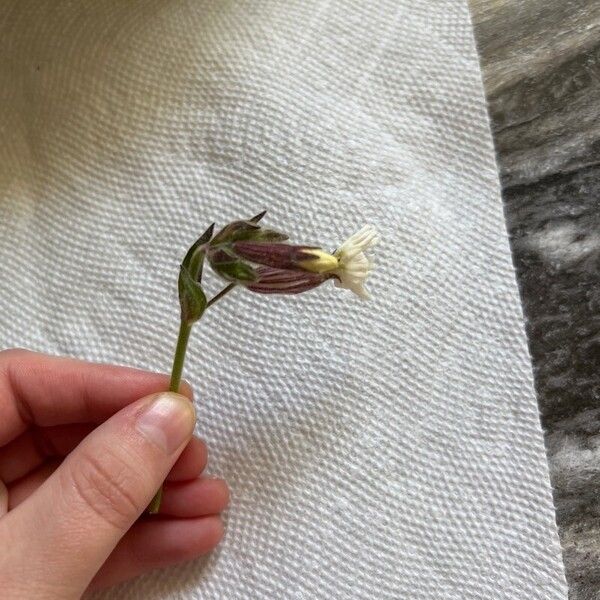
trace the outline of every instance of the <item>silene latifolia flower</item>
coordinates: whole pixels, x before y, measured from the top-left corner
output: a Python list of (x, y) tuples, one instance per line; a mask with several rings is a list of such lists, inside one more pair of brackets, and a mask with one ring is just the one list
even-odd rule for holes
[[(317, 246), (288, 244), (287, 235), (262, 227), (259, 223), (265, 214), (264, 212), (248, 220), (230, 223), (213, 236), (214, 225), (210, 226), (204, 233), (189, 249), (181, 265), (178, 285), (181, 310), (180, 328), (171, 376), (170, 391), (179, 390), (187, 345), (193, 324), (201, 318), (206, 310), (236, 287), (241, 287), (253, 292), (265, 294), (298, 294), (315, 288), (332, 279), (336, 286), (350, 290), (364, 299), (369, 298), (364, 285), (373, 265), (366, 252), (379, 241), (377, 233), (373, 226), (366, 226), (348, 239), (331, 254)], [(208, 301), (202, 285), (203, 266), (206, 260), (214, 270), (228, 284)], [(157, 493), (148, 509), (151, 514), (159, 511), (162, 495), (162, 488)]]
[(214, 271), (230, 282), (242, 285), (251, 291), (267, 294), (295, 294), (307, 291), (330, 279), (339, 287), (348, 289), (364, 299), (369, 298), (364, 285), (373, 265), (364, 252), (378, 242), (377, 231), (371, 226), (366, 226), (347, 240), (334, 253), (329, 253), (318, 247), (283, 243), (287, 236), (259, 228), (251, 229), (246, 222), (239, 222), (226, 227), (211, 242), (207, 251), (207, 258)]

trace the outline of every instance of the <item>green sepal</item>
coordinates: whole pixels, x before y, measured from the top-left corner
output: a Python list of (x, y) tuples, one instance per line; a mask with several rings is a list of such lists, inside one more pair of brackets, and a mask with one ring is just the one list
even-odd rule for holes
[(288, 239), (287, 235), (272, 230), (264, 229), (252, 221), (236, 221), (226, 226), (212, 239), (211, 244), (213, 246), (224, 244), (229, 244), (238, 241), (263, 241), (268, 242), (283, 241)]
[(189, 324), (194, 323), (202, 317), (207, 305), (207, 299), (201, 285), (193, 279), (187, 267), (182, 264), (181, 266), (178, 284), (181, 309), (181, 319)]
[(249, 265), (241, 261), (236, 261), (229, 263), (222, 263), (217, 265), (213, 265), (213, 267), (221, 276), (230, 281), (243, 283), (256, 281), (258, 276), (254, 269)]
[(264, 229), (257, 223), (266, 215), (266, 210), (247, 220), (242, 220), (233, 222), (223, 228), (211, 241), (211, 245), (217, 245), (231, 243), (238, 241), (260, 241), (271, 242), (284, 241), (288, 239), (287, 235), (272, 230)]
[(218, 245), (248, 238), (260, 231), (260, 226), (249, 221), (237, 221), (227, 225), (222, 229), (216, 235), (211, 241), (211, 245)]
[[(275, 231), (261, 228), (259, 232), (254, 235), (246, 240), (244, 241), (269, 242), (280, 242), (288, 240), (289, 236)], [(241, 241), (240, 239), (235, 241)]]

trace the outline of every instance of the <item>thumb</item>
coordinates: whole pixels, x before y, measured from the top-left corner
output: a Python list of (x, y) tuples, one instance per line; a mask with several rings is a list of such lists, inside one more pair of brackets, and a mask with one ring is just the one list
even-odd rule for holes
[[(24, 546), (12, 555), (27, 556), (27, 563), (37, 565), (34, 577), (40, 579), (38, 588), (60, 590), (59, 598), (79, 597), (121, 538), (145, 509), (192, 435), (195, 421), (193, 405), (186, 397), (172, 393), (162, 393), (145, 398), (125, 408), (96, 429), (70, 454), (50, 478), (27, 500), (3, 519), (13, 532), (12, 538)], [(27, 572), (27, 578), (31, 584), (32, 572)]]

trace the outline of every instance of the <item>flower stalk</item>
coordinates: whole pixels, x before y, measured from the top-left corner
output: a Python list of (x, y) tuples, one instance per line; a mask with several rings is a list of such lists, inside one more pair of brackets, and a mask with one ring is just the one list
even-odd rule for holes
[[(180, 325), (176, 348), (172, 368), (169, 391), (174, 392), (178, 392), (180, 387), (187, 348), (188, 343), (192, 328), (192, 325), (182, 319)], [(158, 514), (162, 501), (163, 487), (161, 486), (150, 503), (147, 510), (149, 514)]]
[(192, 328), (192, 326), (183, 320), (180, 325), (179, 333), (173, 362), (169, 391), (174, 392), (178, 392), (180, 387), (183, 369), (187, 347)]

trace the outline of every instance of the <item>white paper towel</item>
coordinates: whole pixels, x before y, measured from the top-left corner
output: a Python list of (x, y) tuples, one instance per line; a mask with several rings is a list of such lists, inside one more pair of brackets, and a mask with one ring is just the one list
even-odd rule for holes
[(163, 370), (170, 368), (178, 315), (175, 287), (179, 261), (188, 244), (214, 219), (220, 224), (269, 208), (268, 225), (294, 232), (294, 240), (333, 246), (367, 221), (378, 225), (385, 240), (376, 253), (378, 266), (370, 287), (375, 300), (366, 304), (328, 285), (300, 298), (266, 298), (239, 291), (224, 301), (195, 329), (185, 371), (198, 393), (199, 432), (210, 442), (212, 471), (228, 479), (233, 495), (224, 543), (209, 559), (154, 574), (106, 594), (105, 598), (300, 599), (559, 599), (566, 595), (543, 445), (517, 293), (504, 225), (496, 171), (467, 7), (459, 0), (246, 0), (107, 0), (85, 1), (5, 0), (0, 9), (0, 277), (0, 335), (3, 344)]

